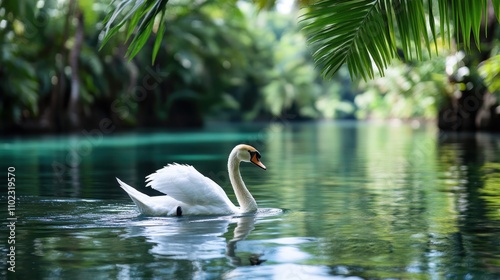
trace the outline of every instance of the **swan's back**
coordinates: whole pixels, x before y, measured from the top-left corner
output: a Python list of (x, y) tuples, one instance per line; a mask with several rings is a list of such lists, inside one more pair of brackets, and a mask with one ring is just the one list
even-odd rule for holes
[[(222, 188), (212, 180), (204, 176), (193, 167), (188, 165), (170, 164), (146, 177), (147, 186), (159, 191), (181, 202), (187, 204), (186, 208), (193, 207), (197, 208), (195, 212), (207, 212), (215, 214), (229, 214), (237, 212), (238, 208), (231, 202)], [(182, 211), (191, 212), (187, 208)]]

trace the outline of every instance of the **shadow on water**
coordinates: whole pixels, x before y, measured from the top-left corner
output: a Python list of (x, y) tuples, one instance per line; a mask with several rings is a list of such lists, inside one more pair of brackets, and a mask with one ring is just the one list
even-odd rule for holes
[(500, 273), (500, 262), (498, 257), (500, 253), (500, 198), (500, 161), (498, 155), (500, 155), (500, 144), (499, 135), (482, 133), (464, 133), (460, 134), (452, 133), (443, 133), (439, 145), (440, 149), (438, 155), (442, 170), (446, 177), (446, 183), (443, 191), (450, 194), (454, 201), (454, 206), (458, 219), (458, 229), (449, 238), (455, 241), (455, 255), (450, 265), (459, 266), (464, 270), (475, 263), (485, 267), (493, 273)]

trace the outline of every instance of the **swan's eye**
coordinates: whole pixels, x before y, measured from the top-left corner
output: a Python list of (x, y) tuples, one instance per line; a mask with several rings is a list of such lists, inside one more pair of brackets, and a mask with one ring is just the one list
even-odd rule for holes
[(251, 162), (263, 169), (266, 170), (265, 164), (264, 166), (260, 161), (261, 156), (259, 152), (256, 150), (252, 151), (249, 151), (250, 155), (250, 162)]
[(262, 158), (261, 157), (260, 153), (257, 151), (249, 151), (251, 158), (255, 155), (257, 158), (258, 159)]

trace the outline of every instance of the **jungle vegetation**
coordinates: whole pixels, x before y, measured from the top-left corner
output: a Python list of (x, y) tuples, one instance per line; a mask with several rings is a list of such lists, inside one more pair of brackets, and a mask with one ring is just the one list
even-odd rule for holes
[(446, 0), (434, 1), (357, 0), (345, 1), (297, 1), (291, 13), (280, 12), (275, 1), (235, 1), (211, 0), (199, 1), (127, 0), (123, 1), (67, 0), (38, 0), (12, 1), (0, 0), (0, 132), (60, 132), (99, 127), (103, 120), (118, 128), (153, 127), (186, 127), (201, 126), (207, 120), (244, 121), (264, 120), (343, 119), (372, 119), (435, 120), (440, 128), (454, 130), (500, 130), (500, 111), (497, 100), (500, 90), (500, 30), (499, 26), (500, 0), (467, 0), (458, 5)]

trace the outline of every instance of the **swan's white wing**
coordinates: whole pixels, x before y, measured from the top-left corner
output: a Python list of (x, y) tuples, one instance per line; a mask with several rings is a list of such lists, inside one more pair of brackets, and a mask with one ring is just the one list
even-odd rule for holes
[(202, 206), (215, 207), (219, 210), (227, 210), (228, 213), (233, 212), (237, 209), (229, 199), (224, 191), (220, 186), (210, 179), (204, 176), (193, 167), (188, 165), (170, 164), (146, 177), (146, 182), (148, 186), (170, 196), (179, 201), (194, 206)]
[(120, 179), (116, 178), (121, 188), (127, 192), (127, 193), (136, 205), (142, 214), (146, 215), (157, 216), (173, 215), (177, 215), (177, 207), (185, 207), (186, 205), (180, 202), (169, 196), (156, 196), (152, 197), (140, 192), (134, 188), (123, 182)]

